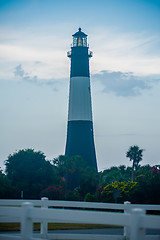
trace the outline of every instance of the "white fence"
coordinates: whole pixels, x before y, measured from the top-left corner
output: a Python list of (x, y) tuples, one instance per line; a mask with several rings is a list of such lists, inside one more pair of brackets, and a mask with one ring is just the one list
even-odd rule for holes
[[(160, 229), (160, 216), (152, 215), (146, 215), (145, 210), (156, 210), (160, 211), (160, 205), (145, 205), (129, 204), (129, 202), (125, 202), (124, 204), (92, 203), (84, 202), (60, 201), (50, 201), (46, 198), (42, 198), (42, 200), (0, 200), (0, 222), (21, 222), (21, 231), (19, 235), (11, 234), (0, 234), (0, 239), (6, 240), (17, 239), (26, 240), (49, 239), (77, 239), (116, 240), (121, 240), (125, 239), (134, 240), (160, 240), (160, 235), (145, 235), (145, 229)], [(104, 235), (82, 234), (68, 234), (48, 233), (48, 222), (61, 223), (75, 223), (98, 224), (104, 224), (124, 227), (124, 235)], [(41, 229), (40, 234), (33, 233), (33, 222), (41, 222)], [(124, 210), (121, 212), (114, 212), (117, 210)]]

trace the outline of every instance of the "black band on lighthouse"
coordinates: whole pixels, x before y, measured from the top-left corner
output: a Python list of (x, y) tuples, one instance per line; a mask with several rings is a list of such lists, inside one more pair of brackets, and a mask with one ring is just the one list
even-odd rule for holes
[(89, 77), (89, 62), (88, 47), (72, 47), (71, 54), (71, 68), (70, 77), (74, 77), (79, 76)]
[(87, 165), (87, 166), (94, 167), (96, 170), (97, 168), (96, 159), (94, 143), (93, 129), (93, 125), (92, 121), (68, 121), (67, 138), (66, 150), (65, 155), (69, 156), (80, 155), (86, 161)]

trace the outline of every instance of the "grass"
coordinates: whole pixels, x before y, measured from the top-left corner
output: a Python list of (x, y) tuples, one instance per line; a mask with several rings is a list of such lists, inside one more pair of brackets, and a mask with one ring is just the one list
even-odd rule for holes
[[(58, 230), (81, 229), (96, 229), (113, 228), (121, 227), (119, 226), (103, 225), (95, 224), (82, 224), (64, 223), (49, 223), (48, 226), (48, 230)], [(0, 223), (0, 232), (7, 231), (20, 231), (20, 223)], [(34, 230), (40, 230), (40, 223), (34, 223)]]

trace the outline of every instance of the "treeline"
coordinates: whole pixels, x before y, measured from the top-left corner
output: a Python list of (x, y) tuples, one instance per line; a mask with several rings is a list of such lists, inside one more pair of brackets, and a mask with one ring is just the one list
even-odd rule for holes
[(51, 200), (63, 200), (84, 201), (113, 202), (122, 203), (125, 201), (130, 201), (133, 203), (160, 204), (160, 166), (149, 166), (151, 165), (141, 166), (135, 162), (133, 167), (127, 167), (123, 165), (118, 167), (112, 167), (103, 171), (98, 173), (94, 169), (87, 167), (81, 156), (76, 156), (69, 158), (65, 156), (60, 156), (50, 161), (47, 161), (44, 153), (30, 149), (24, 149), (10, 155), (5, 162), (5, 174), (0, 171), (0, 199), (18, 199), (22, 198), (27, 199), (39, 199), (44, 196), (49, 198)]

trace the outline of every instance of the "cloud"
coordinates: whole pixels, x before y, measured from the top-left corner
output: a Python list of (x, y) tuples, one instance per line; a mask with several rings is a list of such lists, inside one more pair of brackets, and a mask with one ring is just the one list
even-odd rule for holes
[(14, 73), (15, 77), (21, 78), (23, 80), (30, 82), (38, 83), (38, 79), (36, 75), (35, 76), (31, 76), (26, 72), (24, 71), (21, 64), (19, 64), (19, 65), (15, 67), (15, 69)]
[(25, 81), (29, 83), (33, 83), (37, 85), (47, 85), (52, 87), (53, 91), (57, 92), (58, 90), (59, 92), (59, 86), (67, 82), (66, 79), (57, 79), (59, 80), (51, 79), (39, 79), (36, 75), (32, 76), (29, 73), (25, 72), (22, 66), (22, 64), (17, 65), (14, 69), (14, 76), (19, 79), (23, 81)]
[[(64, 26), (55, 25), (54, 27), (49, 26), (42, 29), (42, 27), (35, 30), (32, 28), (20, 30), (11, 28), (11, 27), (1, 29), (0, 46), (1, 57), (0, 62), (1, 68), (0, 77), (10, 78), (10, 73), (8, 70), (8, 65), (10, 69), (15, 65), (19, 63), (23, 63), (29, 69), (28, 72), (33, 71), (31, 72), (39, 78), (52, 79), (50, 78), (60, 79), (69, 77), (69, 68), (70, 64), (69, 60), (66, 56), (66, 52), (69, 50), (71, 41), (72, 43), (73, 26), (64, 29)], [(141, 75), (160, 74), (160, 55), (159, 57), (160, 47), (159, 41), (160, 37), (159, 34), (153, 36), (153, 35), (146, 33), (119, 32), (114, 29), (102, 26), (100, 29), (99, 26), (90, 29), (88, 40), (89, 43), (94, 53), (91, 63), (91, 68), (93, 73), (98, 73), (103, 70), (107, 70), (125, 72), (133, 72), (137, 75)], [(31, 36), (28, 40), (27, 36)], [(33, 62), (34, 64), (34, 70), (33, 67)]]
[(129, 32), (119, 32), (111, 29), (107, 31), (104, 29), (99, 30), (95, 29), (91, 37), (90, 35), (91, 40), (90, 42), (91, 50), (93, 50), (94, 56), (91, 62), (94, 73), (98, 73), (99, 71), (106, 70), (125, 72), (132, 72), (136, 75), (145, 75), (143, 76), (154, 74), (160, 74), (160, 67), (159, 69), (160, 61), (160, 36), (157, 32), (157, 35), (149, 34), (146, 32), (137, 33)]
[(34, 63), (37, 65), (43, 63), (40, 61), (35, 61)]
[(98, 74), (95, 74), (92, 76), (93, 80), (98, 81), (102, 84), (103, 88), (102, 92), (109, 93), (111, 92), (118, 96), (128, 97), (129, 96), (136, 96), (141, 95), (143, 90), (148, 90), (152, 88), (153, 83), (160, 81), (160, 76), (155, 77), (151, 78), (151, 76), (143, 77), (145, 76), (134, 76), (133, 73), (129, 72), (125, 73), (118, 71), (119, 72), (102, 71)]

